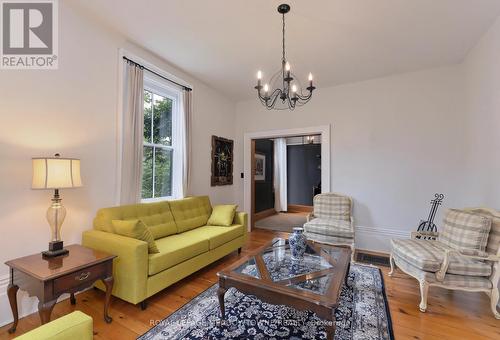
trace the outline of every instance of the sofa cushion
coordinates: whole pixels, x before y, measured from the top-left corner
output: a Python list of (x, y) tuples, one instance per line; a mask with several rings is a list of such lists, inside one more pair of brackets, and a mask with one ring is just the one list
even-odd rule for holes
[(245, 231), (243, 225), (233, 225), (229, 226), (204, 226), (188, 231), (182, 234), (188, 237), (203, 238), (209, 241), (209, 245), (210, 251), (218, 247), (239, 237), (244, 235)]
[(205, 225), (207, 222), (212, 210), (211, 204), (208, 196), (198, 196), (196, 197), (191, 197), (179, 200), (170, 201), (169, 204), (177, 226), (177, 232), (180, 233)]
[(112, 220), (113, 229), (114, 233), (120, 235), (132, 238), (139, 240), (144, 241), (148, 244), (148, 251), (150, 254), (159, 253), (156, 243), (152, 234), (149, 228), (140, 220)]
[[(438, 241), (419, 240), (407, 239), (403, 240), (391, 239), (393, 255), (402, 259), (421, 270), (434, 273), (439, 270), (444, 260), (444, 251), (451, 248)], [(451, 274), (470, 276), (491, 276), (492, 268), (490, 263), (472, 259), (468, 259), (459, 255), (453, 254), (450, 257), (450, 263), (447, 272)]]
[(214, 206), (211, 214), (207, 222), (207, 225), (216, 226), (229, 226), (233, 224), (234, 217), (236, 212), (237, 205), (218, 205)]
[(148, 272), (150, 276), (158, 273), (196, 256), (208, 251), (209, 249), (209, 243), (207, 239), (203, 237), (194, 235), (187, 235), (183, 234), (172, 235), (157, 240), (156, 243), (160, 252), (157, 254), (153, 254), (149, 256), (149, 268)]
[(470, 249), (474, 250), (485, 251), (491, 226), (491, 218), (486, 217), (478, 214), (454, 209), (448, 209), (444, 218), (442, 231), (439, 236), (439, 241), (448, 246), (455, 249)]
[(307, 233), (311, 233), (332, 236), (347, 238), (354, 238), (354, 231), (351, 227), (351, 223), (348, 221), (334, 219), (328, 218), (315, 218), (310, 221), (304, 224), (304, 228)]
[(315, 196), (313, 200), (313, 213), (315, 217), (333, 219), (339, 220), (350, 221), (351, 213), (351, 200), (349, 197), (336, 194), (332, 193), (323, 193)]
[(177, 227), (175, 223), (174, 218), (170, 210), (169, 204), (166, 200), (161, 202), (134, 204), (100, 209), (97, 213), (93, 223), (94, 229), (107, 232), (113, 232), (112, 220), (127, 220), (140, 219), (147, 225), (154, 237), (156, 239), (177, 233)]

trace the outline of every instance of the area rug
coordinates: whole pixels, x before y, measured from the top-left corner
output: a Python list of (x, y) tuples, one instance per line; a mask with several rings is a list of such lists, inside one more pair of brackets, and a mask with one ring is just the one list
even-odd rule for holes
[(255, 222), (255, 227), (257, 228), (275, 231), (286, 232), (292, 232), (294, 227), (302, 227), (306, 222), (307, 218), (305, 214), (289, 213), (280, 213), (265, 218), (261, 220)]
[[(274, 305), (263, 302), (254, 296), (244, 294), (232, 288), (227, 291), (225, 297), (226, 320), (221, 323), (217, 291), (218, 285), (216, 284), (203, 292), (165, 319), (156, 322), (155, 326), (137, 339), (144, 340), (202, 339), (326, 339), (325, 322), (309, 311), (301, 311), (282, 305)], [(365, 340), (394, 339), (393, 335), (390, 314), (382, 276), (379, 268), (352, 263), (347, 284), (342, 287), (340, 304), (335, 313), (336, 321), (335, 340), (341, 340)]]

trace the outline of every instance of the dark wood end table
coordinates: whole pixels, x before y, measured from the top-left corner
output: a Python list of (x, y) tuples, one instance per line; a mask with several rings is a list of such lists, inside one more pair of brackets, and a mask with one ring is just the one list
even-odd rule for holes
[(113, 278), (112, 274), (113, 260), (116, 256), (84, 247), (80, 245), (71, 245), (66, 247), (70, 253), (58, 257), (46, 258), (40, 253), (8, 261), (4, 264), (10, 267), (10, 279), (7, 292), (14, 319), (12, 326), (9, 330), (9, 334), (15, 332), (18, 322), (17, 290), (25, 290), (31, 296), (35, 296), (39, 298), (38, 310), (42, 325), (49, 322), (52, 310), (59, 296), (69, 292), (71, 304), (76, 304), (75, 293), (90, 287), (98, 280), (102, 280), (106, 288), (106, 293), (104, 307), (104, 320), (109, 324), (112, 320), (108, 313), (110, 299), (113, 286)]
[(254, 295), (264, 301), (274, 304), (283, 304), (301, 310), (309, 310), (314, 312), (321, 318), (328, 321), (325, 324), (328, 339), (333, 339), (335, 331), (335, 310), (338, 305), (342, 285), (346, 283), (350, 266), (351, 249), (345, 247), (338, 247), (325, 245), (308, 241), (308, 246), (303, 259), (298, 261), (291, 258), (288, 240), (282, 239), (275, 239), (218, 273), (219, 281), (218, 296), (222, 319), (225, 317), (224, 295), (229, 288), (233, 287), (246, 294)]

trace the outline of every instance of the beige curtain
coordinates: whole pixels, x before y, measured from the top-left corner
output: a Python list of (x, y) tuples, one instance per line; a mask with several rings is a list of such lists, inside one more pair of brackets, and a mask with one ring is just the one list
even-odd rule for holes
[(191, 141), (192, 107), (192, 90), (186, 88), (183, 92), (181, 118), (182, 116), (181, 124), (182, 134), (183, 132), (182, 141), (182, 154), (183, 158), (182, 171), (182, 197), (186, 197), (190, 194), (191, 168), (191, 160), (192, 148)]
[(275, 203), (275, 210), (278, 212), (287, 212), (287, 147), (286, 138), (278, 138), (274, 140), (274, 181)]
[(143, 119), (144, 114), (143, 109), (143, 84), (144, 82), (143, 69), (139, 66), (125, 60), (124, 83), (123, 123), (122, 128), (122, 148), (121, 171), (121, 181), (120, 204), (132, 204), (141, 201), (141, 186), (143, 147)]

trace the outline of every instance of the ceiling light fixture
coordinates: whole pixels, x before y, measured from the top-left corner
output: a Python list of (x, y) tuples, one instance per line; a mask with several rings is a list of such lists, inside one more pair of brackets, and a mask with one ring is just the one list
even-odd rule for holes
[(302, 106), (310, 100), (314, 89), (313, 82), (313, 76), (309, 72), (307, 93), (302, 93), (302, 86), (291, 71), (291, 67), (289, 63), (286, 59), (285, 46), (285, 14), (291, 10), (289, 4), (280, 4), (277, 9), (282, 16), (282, 62), (281, 69), (271, 77), (270, 81), (262, 86), (262, 72), (258, 70), (257, 77), (257, 84), (254, 88), (257, 90), (260, 101), (268, 110), (275, 109), (281, 110), (286, 109), (292, 110), (297, 106)]

